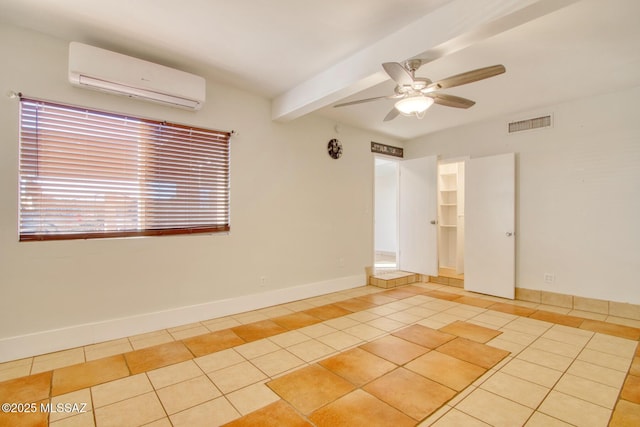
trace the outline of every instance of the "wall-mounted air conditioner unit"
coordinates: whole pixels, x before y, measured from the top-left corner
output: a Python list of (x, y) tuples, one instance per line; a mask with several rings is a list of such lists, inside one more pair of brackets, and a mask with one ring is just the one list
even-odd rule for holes
[(176, 107), (193, 110), (197, 110), (201, 108), (205, 100), (206, 85), (205, 78), (157, 64), (76, 42), (71, 42), (69, 46), (69, 81), (74, 85), (132, 97)]

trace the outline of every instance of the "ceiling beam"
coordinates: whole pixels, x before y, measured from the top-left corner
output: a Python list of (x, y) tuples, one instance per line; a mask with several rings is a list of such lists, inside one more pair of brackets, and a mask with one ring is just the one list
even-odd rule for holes
[(396, 32), (365, 48), (293, 88), (272, 100), (272, 119), (279, 121), (290, 121), (390, 79), (382, 69), (381, 64), (389, 61), (401, 62), (414, 57), (423, 58), (427, 63), (480, 42), (488, 38), (550, 13), (579, 0), (454, 0), (440, 8), (420, 18)]

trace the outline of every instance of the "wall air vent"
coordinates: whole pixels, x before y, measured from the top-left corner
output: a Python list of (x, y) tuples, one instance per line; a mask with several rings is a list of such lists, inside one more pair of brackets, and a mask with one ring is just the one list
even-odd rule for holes
[(551, 115), (547, 115), (543, 116), (529, 119), (512, 122), (508, 123), (508, 132), (511, 133), (526, 131), (542, 128), (551, 127), (552, 123)]

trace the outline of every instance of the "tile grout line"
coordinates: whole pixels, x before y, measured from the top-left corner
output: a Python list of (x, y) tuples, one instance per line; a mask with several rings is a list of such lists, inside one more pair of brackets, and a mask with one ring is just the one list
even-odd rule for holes
[[(546, 387), (548, 390), (544, 397), (533, 410), (531, 414), (527, 419), (528, 422), (536, 412), (538, 412), (562, 422), (567, 422), (540, 410), (542, 405), (564, 376), (568, 374), (569, 369), (573, 366), (578, 357), (587, 347), (589, 343), (596, 336), (596, 332), (594, 332), (587, 342), (580, 348), (580, 352), (576, 355), (568, 366), (562, 371), (556, 370), (561, 373), (561, 374), (551, 387)], [(610, 409), (597, 403), (586, 400), (581, 397), (576, 396), (559, 391), (556, 390), (556, 393), (561, 393), (581, 401), (591, 404), (599, 406), (609, 411), (610, 411), (609, 420), (610, 421), (618, 401), (619, 397), (616, 400), (616, 405)], [(540, 334), (538, 338), (528, 345), (525, 349), (530, 347), (534, 342), (543, 337), (543, 335), (552, 328), (550, 327), (542, 334)], [(622, 387), (620, 387), (618, 394), (622, 394)], [(516, 403), (520, 403), (507, 398), (506, 398)], [(597, 382), (597, 381), (589, 379), (591, 381)], [(543, 364), (538, 366), (544, 366)], [(507, 372), (505, 375), (509, 375)], [(530, 362), (536, 364), (535, 362)], [(607, 384), (599, 383), (605, 385)], [(484, 390), (489, 392), (488, 390)], [(504, 398), (503, 396), (499, 396)]]
[[(554, 383), (552, 387), (548, 388), (548, 391), (540, 402), (528, 418), (527, 421), (531, 419), (536, 412), (538, 412), (555, 419), (559, 419), (553, 416), (539, 410), (541, 406), (559, 382), (567, 373), (570, 368), (575, 362), (580, 353), (582, 353), (591, 341), (598, 333), (617, 337), (626, 339), (630, 338), (620, 337), (619, 336), (585, 328), (577, 327), (577, 329), (592, 332), (592, 334), (588, 341), (580, 348), (579, 354), (572, 358), (571, 363), (562, 372), (562, 373)], [(610, 423), (620, 400), (621, 400), (620, 396), (623, 392), (624, 384), (618, 390), (618, 396), (612, 409), (602, 406), (600, 406), (609, 411), (609, 423)], [(561, 325), (576, 328), (575, 326), (562, 325), (562, 323), (550, 322), (553, 325), (548, 328), (533, 341), (524, 348), (518, 354), (528, 348), (539, 339), (555, 325)], [(569, 396), (588, 403), (595, 404), (580, 397), (569, 395)], [(631, 366), (628, 367), (626, 376), (628, 378)], [(580, 324), (581, 327), (585, 320), (591, 320), (589, 319), (583, 319)], [(504, 325), (501, 329), (508, 324), (518, 319), (513, 319), (512, 321)], [(530, 319), (535, 312), (526, 317)], [(638, 344), (636, 344), (636, 353), (638, 348)], [(566, 394), (559, 391), (556, 392), (559, 393)], [(589, 379), (591, 381), (597, 382), (597, 381)], [(549, 337), (548, 339), (555, 341)], [(538, 319), (532, 318), (535, 320), (540, 320)]]
[[(422, 295), (429, 296), (430, 298), (439, 299), (438, 296), (431, 296), (429, 295), (430, 291), (426, 290), (420, 293), (415, 293), (412, 295), (405, 295), (402, 297), (396, 298), (395, 302), (399, 302), (406, 299), (411, 298), (415, 296)], [(184, 340), (175, 340), (173, 341), (178, 341), (183, 343), (193, 357), (188, 360), (192, 360), (196, 358), (194, 353), (193, 352), (189, 347), (184, 344)], [(341, 316), (342, 317), (348, 316), (348, 315), (362, 311), (364, 311), (370, 308), (374, 308), (377, 306), (386, 305), (384, 304), (377, 304), (377, 305), (361, 310), (358, 311), (354, 311), (347, 315)], [(519, 317), (517, 317), (509, 322), (508, 324), (516, 320), (521, 317), (528, 318), (530, 318), (531, 314), (528, 316), (515, 315)], [(128, 362), (126, 358), (124, 358), (126, 363), (127, 368), (129, 372), (129, 376), (133, 375), (132, 374)], [(484, 313), (488, 311), (493, 311), (489, 305), (483, 312), (481, 312), (477, 313), (476, 316), (480, 314)], [(451, 301), (457, 304), (464, 304), (464, 302), (456, 302), (454, 301), (462, 296), (457, 296), (459, 297), (448, 300)], [(366, 296), (366, 294), (363, 294), (358, 296), (347, 298), (345, 300), (353, 299), (355, 298), (359, 298), (363, 296)], [(314, 359), (313, 361), (305, 362), (306, 364), (314, 363), (318, 360), (322, 359), (322, 357), (319, 359)], [(51, 383), (53, 380), (53, 374), (57, 368), (50, 371), (51, 373), (52, 371)], [(86, 349), (83, 349), (83, 355), (86, 361)], [(441, 313), (448, 310), (454, 307), (451, 307), (440, 311), (439, 313)], [(611, 335), (604, 332), (592, 331), (591, 332), (607, 334), (605, 335)], [(52, 384), (50, 384), (49, 396), (51, 397), (51, 394)], [(297, 330), (303, 328), (297, 328), (295, 329), (287, 330), (287, 332)], [(335, 350), (338, 352), (346, 351), (348, 349), (346, 348), (341, 350)], [(384, 336), (384, 333), (389, 334), (393, 332), (383, 331), (382, 331)], [(324, 306), (333, 304), (334, 303), (330, 303), (322, 306), (318, 306), (318, 307), (322, 307)], [(33, 360), (32, 363), (30, 372), (32, 371), (33, 367)], [(386, 292), (383, 290), (380, 291), (375, 293), (377, 293)], [(357, 322), (361, 324), (366, 324), (366, 322)], [(310, 337), (310, 338), (315, 340), (317, 337), (316, 338)], [(334, 352), (330, 354), (332, 355), (336, 352), (334, 350)], [(129, 352), (121, 354), (123, 355), (129, 353)], [(534, 314), (536, 311), (540, 311), (535, 309)], [(404, 327), (408, 326), (405, 323)], [(398, 288), (398, 290), (399, 290), (404, 288)], [(133, 352), (134, 352), (139, 350), (133, 350)], [(370, 295), (374, 293), (372, 293), (367, 294)], [(246, 342), (242, 344), (245, 344), (249, 342)], [(532, 344), (530, 344), (526, 347), (528, 347)], [(563, 373), (566, 372), (566, 368)], [(453, 295), (458, 295), (456, 294), (450, 294)], [(387, 317), (385, 316), (379, 316), (382, 317)], [(560, 323), (554, 323), (557, 324), (562, 324)], [(323, 320), (322, 322), (318, 322), (320, 323), (324, 322)], [(550, 327), (546, 329), (549, 330)], [(361, 338), (357, 337), (355, 337), (359, 339)], [(232, 348), (233, 348), (237, 346), (233, 346)], [(553, 322), (548, 322), (552, 323), (553, 326)], [(426, 288), (422, 288), (420, 289), (424, 289)], [(539, 319), (535, 319), (533, 320), (537, 320)], [(231, 329), (233, 328), (229, 328), (227, 329)], [(628, 372), (627, 370), (627, 374), (628, 376)], [(494, 304), (491, 305), (495, 305), (495, 302)], [(402, 325), (401, 327), (398, 328), (402, 328)], [(269, 375), (266, 376), (270, 377)], [(129, 342), (131, 342), (130, 339)]]
[[(565, 422), (553, 416), (539, 410), (542, 405), (554, 389), (558, 383), (565, 374), (576, 359), (577, 358), (573, 358), (573, 361), (567, 367), (564, 371), (557, 371), (562, 373), (561, 374), (551, 387), (544, 387), (548, 389), (548, 390), (540, 401), (535, 408), (531, 408), (533, 409), (526, 421), (525, 424), (538, 412), (562, 422)], [(539, 335), (537, 339), (531, 342), (525, 349), (529, 347), (547, 332), (552, 328), (550, 326), (545, 332)], [(587, 343), (586, 342), (581, 351), (586, 347)], [(505, 375), (509, 375), (506, 372)], [(530, 363), (535, 363), (534, 361)], [(538, 366), (543, 366), (542, 364)]]
[(620, 402), (621, 401), (625, 401), (635, 403), (622, 398), (622, 394), (626, 385), (627, 381), (632, 374), (630, 373), (632, 368), (635, 357), (637, 357), (640, 351), (640, 344), (637, 344), (633, 354), (630, 365), (625, 376), (623, 383), (619, 390), (617, 398), (609, 418), (608, 425), (612, 425), (613, 417)]
[[(510, 352), (504, 350), (507, 354), (502, 359), (493, 364), (490, 368), (485, 368), (479, 365), (478, 367), (486, 371), (477, 379), (460, 391), (454, 390), (455, 394), (450, 399), (443, 402), (441, 406), (435, 408), (426, 416), (417, 420), (389, 402), (374, 394), (373, 395), (375, 398), (396, 409), (413, 419), (418, 423), (424, 422), (428, 418), (443, 407), (447, 406), (449, 402), (467, 390), (470, 386), (474, 386), (477, 381), (483, 376), (492, 371), (505, 359), (509, 356)], [(405, 361), (401, 363), (392, 362), (395, 366), (392, 370), (363, 384), (358, 384), (354, 383), (348, 378), (343, 377), (340, 373), (334, 372), (335, 374), (343, 378), (354, 386), (356, 390), (363, 390), (366, 385), (370, 384), (391, 373), (400, 369), (408, 370), (422, 377), (422, 375), (407, 368), (406, 365), (420, 356), (415, 356), (417, 357)], [(342, 396), (337, 397), (337, 398), (327, 402), (321, 406), (312, 410), (315, 412), (329, 405), (342, 397)], [(427, 347), (428, 351), (423, 354), (427, 354), (432, 351), (437, 351), (438, 349), (452, 340), (449, 340), (433, 348)], [(438, 329), (426, 328), (430, 330), (448, 334), (449, 332), (442, 331)], [(426, 378), (432, 381), (434, 381), (445, 387), (450, 389), (450, 387), (437, 381)], [(470, 340), (479, 344), (489, 346), (485, 343), (479, 342), (474, 340)], [(372, 355), (384, 358), (384, 357), (371, 352)], [(452, 334), (458, 338), (465, 338), (456, 334)], [(407, 325), (405, 329), (411, 327)], [(308, 420), (308, 415), (304, 418)], [(385, 336), (390, 336), (390, 334), (386, 334)], [(469, 361), (465, 361), (468, 363), (473, 363)], [(328, 369), (331, 373), (333, 370)], [(368, 351), (366, 348), (362, 350)], [(452, 355), (450, 356), (452, 357), (458, 358)], [(404, 338), (398, 337), (398, 338), (402, 339)], [(325, 366), (319, 365), (321, 367)]]
[[(53, 386), (53, 373), (52, 371), (50, 378), (49, 391), (47, 399), (48, 399), (48, 402), (51, 402), (52, 398)], [(50, 419), (51, 415), (49, 412), (46, 417), (47, 425), (51, 424), (50, 423)]]
[(89, 387), (89, 394), (91, 399), (92, 409), (93, 414), (92, 414), (94, 426), (97, 426), (96, 409), (97, 409), (95, 404), (94, 397), (94, 393), (92, 387)]
[[(519, 402), (504, 396), (495, 393), (490, 390), (482, 388), (482, 384), (486, 382), (497, 373), (500, 369), (491, 368), (494, 372), (488, 377), (483, 379), (482, 382), (476, 385), (477, 380), (472, 385), (483, 390), (484, 391), (522, 406), (532, 409), (532, 411), (525, 423), (529, 421), (537, 411), (545, 415), (563, 422), (565, 422), (553, 416), (539, 410), (541, 406), (554, 388), (575, 362), (580, 353), (587, 347), (589, 343), (595, 336), (597, 332), (592, 332), (592, 334), (589, 338), (589, 340), (579, 347), (579, 354), (572, 358), (572, 362), (562, 371), (557, 371), (561, 373), (561, 374), (551, 387), (543, 386), (547, 391), (536, 407), (532, 408)], [(559, 325), (561, 324), (555, 323), (545, 329), (544, 332), (540, 333), (536, 339), (528, 344), (521, 350), (517, 353), (511, 352), (512, 356), (511, 357), (512, 360), (516, 358), (518, 354), (530, 347), (534, 343), (545, 336), (544, 335), (552, 329), (554, 325)], [(499, 328), (502, 329), (511, 323), (518, 320), (518, 318), (513, 319), (501, 327)], [(568, 395), (574, 398), (593, 404), (595, 403), (582, 399), (584, 398)], [(468, 395), (451, 407), (456, 410), (457, 405), (467, 398)], [(614, 409), (604, 408), (611, 411), (610, 418), (613, 414)], [(532, 382), (525, 379), (517, 377), (513, 377), (528, 382)], [(476, 418), (472, 415), (462, 411), (467, 415)], [(551, 338), (545, 338), (553, 341), (557, 341)], [(513, 376), (505, 372), (504, 375)], [(475, 319), (473, 317), (467, 320), (468, 321)], [(537, 365), (539, 364), (535, 362), (530, 362)], [(621, 387), (619, 393), (623, 392)], [(438, 419), (445, 415), (444, 413)], [(438, 420), (434, 420), (435, 423)], [(538, 365), (541, 366), (545, 365)]]
[[(346, 351), (346, 349), (343, 349), (342, 351)], [(539, 335), (541, 336), (544, 334)], [(341, 351), (342, 350), (339, 350), (337, 351)], [(271, 376), (266, 375), (269, 377)], [(549, 329), (550, 328), (546, 329), (549, 330)], [(240, 412), (239, 410), (238, 412)], [(515, 319), (514, 318), (514, 320), (515, 320)], [(277, 345), (277, 344), (276, 343), (276, 345)], [(584, 347), (583, 346), (583, 348), (584, 348)], [(574, 359), (575, 361), (575, 358)], [(248, 360), (248, 359), (247, 358), (247, 360)], [(485, 381), (486, 381), (486, 380), (485, 379)], [(227, 398), (227, 400), (228, 400), (228, 399)], [(234, 405), (234, 407), (235, 407), (235, 406)]]
[[(490, 306), (488, 306), (486, 311), (494, 311), (492, 310), (491, 310)], [(399, 300), (410, 298), (411, 297), (406, 297), (404, 298), (400, 298)], [(518, 316), (521, 317), (526, 317), (530, 318), (530, 316)], [(296, 329), (292, 329), (287, 331), (288, 332), (294, 330), (298, 330)], [(247, 343), (254, 342), (252, 341), (248, 342), (244, 343), (246, 344)], [(453, 299), (452, 302), (455, 302), (455, 299)], [(351, 314), (355, 313), (356, 312), (352, 312)], [(361, 311), (365, 311), (366, 309), (365, 310), (361, 310)], [(345, 315), (345, 317), (347, 316), (349, 315)], [(514, 319), (511, 321), (515, 320), (517, 319)], [(533, 320), (537, 320), (539, 319), (535, 319)], [(559, 324), (561, 323), (557, 323), (555, 324)], [(548, 330), (550, 327), (546, 329)], [(180, 340), (178, 341), (182, 341), (184, 340)], [(359, 322), (362, 323), (364, 322)], [(553, 322), (548, 322), (551, 323)], [(231, 329), (233, 328), (228, 328)], [(297, 328), (300, 329), (302, 328)], [(268, 338), (270, 337), (265, 337)], [(355, 337), (358, 338), (360, 337)], [(195, 358), (195, 353), (194, 356)], [(462, 304), (464, 304), (463, 302)], [(330, 318), (329, 320), (331, 320)], [(322, 323), (321, 321), (320, 323)], [(593, 330), (592, 332), (594, 332)], [(241, 343), (240, 345), (242, 345)], [(535, 311), (534, 312), (535, 314)]]
[[(157, 399), (160, 404), (165, 415), (165, 417), (154, 420), (150, 422), (155, 422), (164, 418), (166, 418), (173, 426), (173, 424), (170, 419), (169, 414), (165, 405), (159, 395), (158, 392), (159, 389), (155, 387), (155, 386), (149, 377), (147, 372), (143, 373), (149, 382)], [(97, 420), (98, 419), (94, 420), (95, 426), (97, 426)], [(195, 365), (200, 369), (199, 366)]]

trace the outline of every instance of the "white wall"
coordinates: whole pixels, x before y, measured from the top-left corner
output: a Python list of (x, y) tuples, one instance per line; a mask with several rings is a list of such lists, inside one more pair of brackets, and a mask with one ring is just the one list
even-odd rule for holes
[(397, 162), (393, 161), (385, 161), (375, 166), (375, 243), (375, 251), (382, 252), (397, 253), (397, 193), (398, 177)]
[[(640, 303), (640, 124), (637, 114), (640, 100), (640, 86), (625, 91), (581, 99), (518, 115), (452, 129), (405, 143), (405, 153), (409, 158), (437, 154), (445, 158), (464, 156), (478, 157), (510, 152), (516, 152), (516, 224), (516, 286), (621, 302)], [(507, 135), (507, 121), (536, 117), (538, 113), (554, 113), (554, 128)], [(543, 281), (544, 273), (556, 274), (556, 283), (550, 286)]]
[[(270, 101), (242, 91), (208, 82), (206, 106), (194, 113), (73, 87), (67, 81), (67, 42), (17, 28), (0, 25), (0, 56), (4, 59), (0, 71), (0, 251), (0, 359), (47, 351), (156, 329), (262, 305), (365, 284), (364, 267), (372, 264), (373, 165), (370, 140), (397, 145), (397, 141), (344, 126), (336, 136), (333, 122), (312, 115), (286, 124), (271, 122)], [(32, 97), (218, 129), (239, 131), (239, 135), (232, 138), (231, 161), (231, 234), (210, 235), (18, 243), (17, 229), (18, 147), (19, 103), (3, 95), (12, 89)], [(345, 150), (342, 158), (334, 161), (326, 153), (327, 140), (339, 136)], [(24, 345), (35, 345), (31, 350), (16, 348)], [(115, 328), (96, 326), (106, 322)], [(199, 310), (180, 309), (198, 305)], [(260, 285), (260, 277), (265, 277), (265, 286)]]

